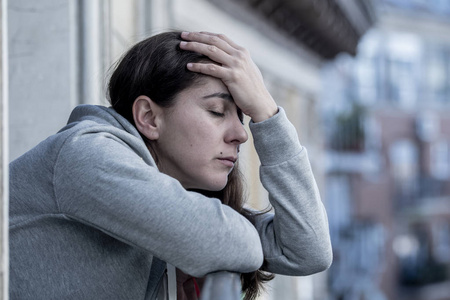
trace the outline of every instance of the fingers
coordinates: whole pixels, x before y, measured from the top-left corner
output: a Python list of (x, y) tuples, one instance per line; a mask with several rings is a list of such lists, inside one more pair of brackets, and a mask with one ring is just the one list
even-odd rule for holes
[(208, 57), (212, 60), (217, 62), (223, 65), (229, 65), (231, 62), (230, 55), (216, 45), (211, 45), (199, 42), (189, 41), (191, 42), (182, 41), (180, 44), (180, 48), (184, 50), (192, 51), (197, 53), (202, 54)]
[(202, 31), (200, 33), (212, 36), (215, 36), (225, 41), (234, 48), (239, 50), (243, 48), (235, 43), (225, 35), (223, 34), (219, 34), (213, 33)]
[(240, 60), (247, 56), (247, 52), (245, 48), (243, 48), (236, 44), (223, 34), (217, 34), (205, 32), (183, 32), (181, 36), (184, 40), (180, 44), (180, 48), (202, 54), (219, 63), (230, 67), (234, 65), (238, 59)]
[(197, 42), (202, 44), (214, 46), (220, 49), (226, 53), (232, 55), (237, 51), (235, 50), (240, 50), (241, 47), (236, 44), (223, 34), (217, 34), (206, 32), (182, 32), (181, 37), (185, 40), (191, 42)]
[(195, 72), (200, 73), (222, 79), (226, 80), (229, 76), (228, 74), (229, 72), (224, 68), (216, 64), (212, 63), (188, 63), (187, 66), (188, 70)]
[(218, 64), (203, 62), (191, 63), (186, 66), (191, 71), (192, 71), (216, 77), (225, 80), (229, 80), (230, 76), (235, 72), (234, 68), (237, 64), (237, 58), (243, 58), (235, 47), (239, 47), (224, 35), (204, 32), (197, 32), (191, 33), (187, 32), (183, 32), (181, 37), (185, 40), (180, 43), (180, 49), (196, 52), (205, 55)]
[(183, 32), (181, 37), (185, 40), (180, 42), (180, 48), (202, 54), (210, 58), (213, 62), (192, 62), (187, 65), (188, 70), (220, 78), (226, 85), (233, 84), (243, 77), (253, 77), (252, 61), (247, 50), (237, 45), (224, 35), (205, 32)]

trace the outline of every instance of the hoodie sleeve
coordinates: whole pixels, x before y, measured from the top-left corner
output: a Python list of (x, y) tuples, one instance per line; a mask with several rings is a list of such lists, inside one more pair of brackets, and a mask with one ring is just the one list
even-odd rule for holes
[(288, 120), (282, 107), (274, 117), (259, 123), (250, 122), (250, 128), (253, 134), (255, 146), (261, 162), (260, 173), (261, 181), (269, 194), (269, 199), (275, 214), (269, 213), (256, 216), (256, 226), (260, 236), (266, 261), (265, 270), (279, 274), (292, 275), (296, 276), (313, 274), (325, 270), (330, 266), (332, 259), (331, 245), (326, 212), (320, 198), (319, 192), (310, 165), (306, 149), (300, 145), (295, 128)]
[(202, 276), (213, 271), (224, 270), (239, 272), (250, 272), (259, 268), (263, 259), (261, 244), (258, 233), (253, 225), (238, 213), (218, 200), (185, 190), (178, 181), (159, 172), (156, 167), (151, 167), (126, 143), (113, 132), (92, 128), (87, 132), (78, 132), (66, 140), (59, 153), (54, 170), (54, 191), (60, 213), (94, 227), (124, 242), (150, 252), (155, 256), (174, 265), (186, 273), (195, 276)]

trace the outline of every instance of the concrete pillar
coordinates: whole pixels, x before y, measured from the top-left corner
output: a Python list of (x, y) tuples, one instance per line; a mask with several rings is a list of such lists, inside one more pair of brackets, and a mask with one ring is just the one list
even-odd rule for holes
[(8, 119), (7, 115), (8, 109), (8, 80), (7, 72), (8, 68), (7, 59), (7, 44), (6, 33), (7, 27), (6, 0), (0, 0), (0, 26), (1, 30), (0, 39), (0, 47), (2, 55), (0, 57), (0, 146), (0, 230), (0, 299), (8, 300), (8, 273), (9, 269), (8, 258), (8, 206), (8, 142)]
[(89, 104), (99, 104), (106, 105), (105, 94), (105, 74), (111, 63), (110, 44), (110, 28), (109, 23), (110, 5), (110, 1), (100, 0), (78, 0), (78, 7), (74, 7), (78, 12), (78, 24), (74, 24), (75, 28), (79, 28), (77, 41), (78, 47), (74, 50), (78, 56), (79, 64), (75, 66), (79, 75), (79, 87), (80, 97), (79, 102)]

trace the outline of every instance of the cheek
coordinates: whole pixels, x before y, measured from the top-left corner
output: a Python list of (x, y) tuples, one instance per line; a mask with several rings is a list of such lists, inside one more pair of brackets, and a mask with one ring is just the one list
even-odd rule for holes
[(196, 158), (214, 150), (211, 149), (220, 142), (220, 136), (219, 129), (213, 121), (209, 119), (210, 117), (202, 111), (196, 111), (188, 113), (186, 111), (179, 114), (173, 115), (171, 120), (170, 127), (165, 133), (167, 134), (164, 139), (170, 143), (172, 147), (178, 148), (180, 152), (179, 153), (187, 158)]
[(203, 121), (193, 121), (195, 122), (185, 124), (185, 125), (182, 131), (183, 136), (190, 141), (193, 146), (208, 146), (212, 142), (219, 137), (218, 131), (219, 133), (218, 128), (214, 126), (211, 122)]

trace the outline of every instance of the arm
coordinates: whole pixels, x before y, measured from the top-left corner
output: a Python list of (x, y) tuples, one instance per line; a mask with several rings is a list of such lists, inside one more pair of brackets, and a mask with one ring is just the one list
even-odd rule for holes
[(192, 63), (187, 66), (190, 70), (219, 78), (226, 84), (237, 106), (252, 119), (251, 127), (255, 140), (255, 145), (261, 160), (261, 181), (269, 192), (269, 199), (275, 211), (275, 215), (264, 214), (258, 218), (257, 226), (263, 245), (264, 255), (268, 263), (267, 269), (276, 273), (295, 275), (303, 275), (318, 272), (329, 266), (331, 262), (331, 247), (326, 216), (308, 160), (306, 150), (301, 147), (295, 129), (281, 110), (277, 115), (277, 106), (265, 86), (260, 71), (253, 62), (247, 50), (237, 45), (223, 34), (204, 33), (183, 33), (182, 37), (187, 42), (181, 42), (180, 48), (197, 52), (207, 56), (218, 64), (207, 62)]
[(266, 263), (265, 267), (267, 271), (288, 275), (308, 275), (322, 271), (330, 266), (332, 259), (332, 254), (326, 213), (321, 201), (314, 177), (310, 167), (306, 149), (300, 145), (294, 126), (288, 120), (282, 108), (279, 113), (273, 117), (261, 123), (249, 123), (254, 137), (255, 146), (261, 161), (260, 173), (262, 183), (269, 193), (269, 200), (273, 207), (275, 214), (267, 213), (256, 217), (256, 226), (261, 238)]
[(174, 265), (189, 274), (200, 277), (207, 273), (219, 270), (226, 270), (238, 272), (248, 272), (259, 268), (262, 262), (262, 252), (258, 234), (253, 226), (239, 214), (216, 199), (207, 198), (197, 193), (187, 191), (174, 179), (161, 173), (155, 168), (145, 163), (133, 149), (139, 148), (144, 149), (145, 145), (140, 141), (141, 145), (128, 145), (113, 132), (105, 132), (104, 125), (101, 131), (80, 133), (68, 139), (61, 150), (55, 165), (54, 178), (55, 196), (60, 212), (83, 223), (94, 227), (124, 242), (148, 251), (157, 257)]

